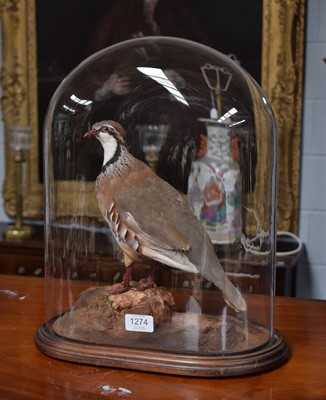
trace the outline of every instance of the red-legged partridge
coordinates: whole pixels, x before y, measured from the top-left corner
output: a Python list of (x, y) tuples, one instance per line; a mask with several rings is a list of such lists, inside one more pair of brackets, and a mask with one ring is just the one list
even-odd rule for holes
[(199, 273), (205, 278), (219, 288), (222, 293), (227, 304), (237, 311), (246, 311), (246, 304), (242, 296), (227, 277), (218, 259), (210, 238), (193, 213), (190, 207), (177, 190), (165, 181), (158, 177), (150, 167), (130, 154), (125, 145), (125, 132), (122, 126), (114, 121), (102, 121), (94, 124), (84, 137), (95, 137), (101, 144), (104, 150), (103, 168), (96, 181), (96, 194), (100, 210), (123, 253), (126, 270), (123, 283), (124, 291), (128, 289), (130, 276), (133, 263), (147, 258), (172, 267), (195, 274)]

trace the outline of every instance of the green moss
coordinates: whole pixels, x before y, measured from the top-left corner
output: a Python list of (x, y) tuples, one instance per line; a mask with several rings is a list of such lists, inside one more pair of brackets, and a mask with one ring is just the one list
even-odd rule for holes
[(110, 295), (108, 294), (103, 294), (101, 298), (102, 303), (105, 308), (111, 311), (113, 310), (112, 303), (113, 305), (113, 302)]

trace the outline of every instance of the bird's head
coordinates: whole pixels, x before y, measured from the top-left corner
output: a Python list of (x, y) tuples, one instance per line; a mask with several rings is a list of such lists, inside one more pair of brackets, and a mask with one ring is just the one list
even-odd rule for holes
[(101, 142), (102, 146), (112, 141), (112, 138), (120, 144), (125, 144), (125, 140), (126, 134), (124, 128), (116, 121), (109, 120), (107, 121), (96, 122), (91, 129), (84, 134), (84, 138), (94, 137)]

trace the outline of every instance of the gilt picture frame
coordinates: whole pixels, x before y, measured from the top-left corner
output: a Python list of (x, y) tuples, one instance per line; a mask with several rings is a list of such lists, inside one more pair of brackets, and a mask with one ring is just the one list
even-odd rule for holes
[[(277, 226), (279, 230), (297, 231), (298, 224), (302, 106), (302, 86), (303, 80), (305, 0), (291, 0), (286, 2), (278, 0), (263, 0), (262, 13), (262, 27), (261, 86), (272, 105), (277, 120), (279, 141)], [(23, 217), (30, 219), (42, 219), (44, 206), (43, 185), (40, 178), (40, 159), (41, 155), (38, 107), (37, 52), (36, 0), (1, 0), (0, 5), (2, 32), (2, 60), (1, 77), (2, 94), (1, 103), (5, 135), (5, 180), (3, 188), (4, 208), (9, 217), (15, 217), (15, 174), (6, 131), (10, 125), (32, 126), (33, 130), (32, 146), (29, 159), (24, 167), (25, 181), (24, 188)], [(68, 187), (65, 206), (69, 207), (69, 196), (73, 196), (73, 185), (70, 194)]]

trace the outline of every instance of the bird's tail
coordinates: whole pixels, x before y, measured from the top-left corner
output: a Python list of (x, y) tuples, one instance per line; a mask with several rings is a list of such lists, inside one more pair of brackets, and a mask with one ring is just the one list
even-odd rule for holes
[(231, 282), (226, 275), (225, 284), (223, 290), (221, 289), (225, 302), (236, 311), (238, 312), (242, 312), (246, 311), (247, 307), (246, 303), (241, 293), (240, 292)]
[(247, 305), (242, 295), (238, 289), (234, 286), (225, 273), (221, 265), (217, 259), (218, 265), (219, 263), (219, 268), (213, 268), (210, 270), (211, 278), (212, 282), (220, 289), (224, 298), (225, 302), (237, 312), (243, 312), (247, 309)]

